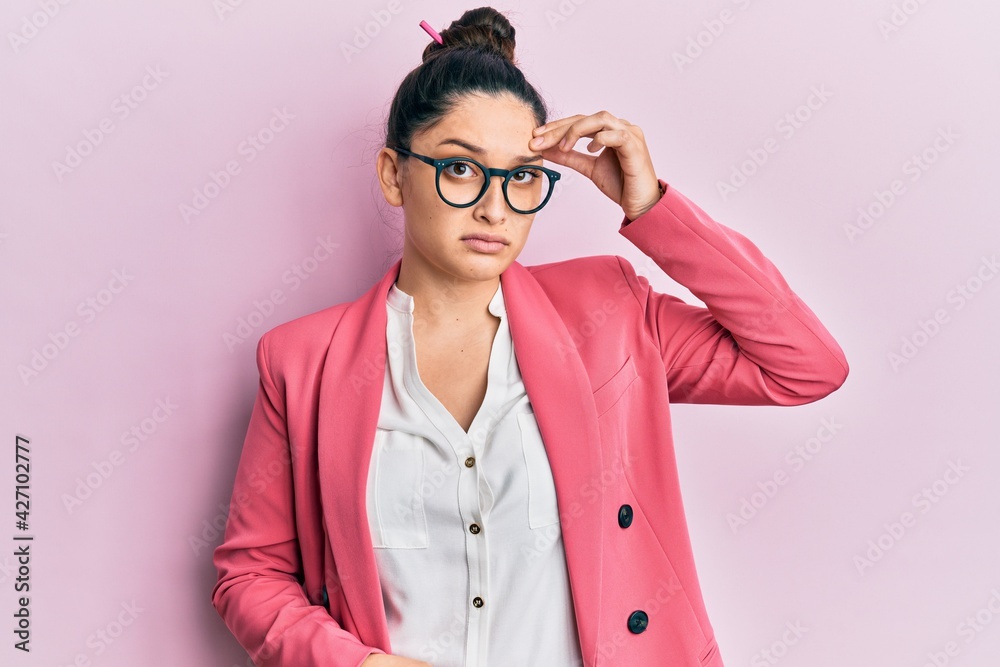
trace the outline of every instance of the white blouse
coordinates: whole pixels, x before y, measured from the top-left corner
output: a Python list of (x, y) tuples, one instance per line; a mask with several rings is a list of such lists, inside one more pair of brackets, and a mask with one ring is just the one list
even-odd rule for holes
[(387, 295), (387, 359), (382, 400), (367, 484), (367, 508), (393, 654), (429, 662), (436, 667), (497, 667), (503, 665), (544, 665), (574, 667), (582, 664), (553, 481), (543, 442), (516, 362), (500, 286), (487, 307), (501, 321), (490, 352), (487, 389), (483, 403), (467, 433), (419, 379), (413, 335), (413, 298), (393, 284)]

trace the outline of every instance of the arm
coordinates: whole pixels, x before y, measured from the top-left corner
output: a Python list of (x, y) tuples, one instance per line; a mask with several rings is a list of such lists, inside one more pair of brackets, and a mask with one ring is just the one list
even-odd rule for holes
[[(232, 633), (259, 667), (358, 667), (369, 654), (385, 652), (364, 645), (353, 635), (340, 627), (323, 606), (311, 604), (300, 583), (302, 572), (296, 528), (290, 453), (285, 420), (284, 398), (276, 387), (268, 368), (265, 333), (257, 345), (257, 364), (260, 375), (260, 383), (236, 475), (224, 540), (215, 550), (213, 560), (220, 576), (212, 591), (212, 603)], [(275, 461), (280, 462), (280, 474), (272, 476)], [(261, 470), (267, 471), (266, 483), (261, 482)]]
[(794, 294), (777, 269), (749, 239), (715, 221), (662, 179), (658, 179), (664, 193), (654, 206), (632, 221), (624, 217), (619, 231), (671, 277), (704, 302), (707, 308), (693, 306), (674, 296), (653, 291), (646, 278), (637, 275), (630, 263), (619, 257), (625, 279), (644, 314), (646, 332), (661, 351), (671, 402), (755, 405), (798, 405), (816, 401), (842, 386), (850, 370), (843, 351), (812, 311)]

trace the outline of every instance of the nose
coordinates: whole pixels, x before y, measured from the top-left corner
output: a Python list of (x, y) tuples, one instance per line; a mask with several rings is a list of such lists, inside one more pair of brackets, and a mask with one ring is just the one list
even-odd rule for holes
[(488, 217), (494, 220), (503, 221), (507, 214), (507, 204), (504, 196), (503, 189), (504, 177), (497, 175), (490, 177), (488, 187), (480, 203)]

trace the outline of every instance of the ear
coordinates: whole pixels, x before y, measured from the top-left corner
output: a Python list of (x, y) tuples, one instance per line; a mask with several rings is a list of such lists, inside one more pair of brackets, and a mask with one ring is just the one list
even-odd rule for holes
[(403, 202), (402, 187), (400, 180), (399, 156), (394, 151), (383, 147), (377, 156), (376, 171), (385, 200), (391, 205), (397, 207), (402, 206)]

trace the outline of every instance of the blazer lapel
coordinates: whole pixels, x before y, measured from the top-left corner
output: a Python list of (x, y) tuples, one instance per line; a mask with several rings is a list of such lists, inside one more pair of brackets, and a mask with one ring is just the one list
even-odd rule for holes
[[(591, 667), (596, 661), (603, 537), (601, 517), (605, 516), (603, 494), (584, 496), (585, 489), (599, 487), (601, 472), (600, 434), (588, 375), (563, 319), (527, 268), (515, 261), (500, 276), (516, 359), (541, 432), (554, 480), (572, 594), (585, 664)], [(386, 296), (402, 265), (399, 258), (376, 285), (346, 308), (331, 341), (321, 378), (317, 438), (320, 489), (325, 523), (336, 568), (361, 641), (370, 646), (391, 650), (367, 516), (366, 497), (367, 476), (380, 408), (386, 361)]]
[(324, 365), (319, 389), (317, 431), (318, 477), (325, 525), (341, 586), (360, 640), (366, 645), (391, 650), (376, 562), (367, 518), (366, 497), (367, 477), (381, 403), (386, 359), (386, 294), (399, 273), (400, 258), (384, 275), (380, 281), (346, 308), (332, 337)]
[(537, 281), (525, 267), (515, 261), (500, 275), (515, 354), (526, 390), (532, 405), (552, 471), (560, 517), (560, 523), (583, 658), (585, 667), (593, 667), (596, 663), (599, 612), (601, 608), (601, 574), (603, 547), (604, 494), (599, 494), (596, 502), (584, 490), (600, 488), (602, 455), (599, 426), (589, 376), (563, 319)]

